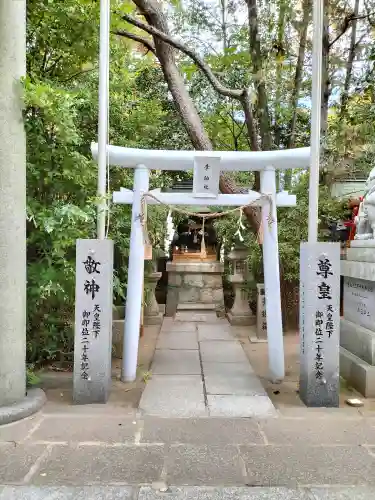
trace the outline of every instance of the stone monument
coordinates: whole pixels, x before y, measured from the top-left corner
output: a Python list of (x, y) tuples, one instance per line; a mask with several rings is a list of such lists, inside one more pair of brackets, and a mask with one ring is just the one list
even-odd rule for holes
[(356, 230), (355, 239), (351, 241), (351, 246), (347, 250), (346, 258), (341, 261), (341, 273), (344, 277), (344, 316), (341, 320), (340, 331), (340, 374), (352, 386), (366, 397), (375, 397), (375, 167), (371, 172), (366, 183), (365, 194), (359, 208), (358, 214), (355, 220)]
[(336, 243), (302, 243), (300, 259), (300, 383), (299, 392), (302, 400), (308, 407), (339, 407), (339, 327), (340, 315), (339, 311), (340, 303), (340, 245)]
[(75, 317), (74, 375), (73, 380), (73, 399), (76, 404), (106, 403), (109, 395), (112, 369), (111, 361), (112, 347), (112, 320), (113, 258), (113, 242), (107, 239), (101, 240), (77, 240), (76, 251), (76, 284)]
[(248, 253), (246, 248), (237, 247), (237, 248), (232, 249), (228, 256), (228, 258), (231, 263), (232, 275), (228, 278), (233, 287), (235, 296), (233, 305), (231, 309), (228, 313), (228, 321), (234, 326), (246, 326), (255, 324), (255, 317), (250, 308), (248, 297), (248, 292), (245, 287), (251, 277), (250, 273), (248, 271), (246, 259), (247, 259)]

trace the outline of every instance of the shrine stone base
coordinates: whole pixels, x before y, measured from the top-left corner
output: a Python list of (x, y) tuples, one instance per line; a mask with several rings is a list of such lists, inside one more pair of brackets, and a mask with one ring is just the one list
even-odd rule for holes
[(174, 316), (178, 310), (222, 310), (224, 307), (224, 300), (222, 280), (223, 266), (220, 262), (198, 261), (180, 262), (168, 262), (166, 268), (168, 275), (168, 288), (166, 310), (166, 316)]
[(344, 278), (344, 316), (341, 320), (340, 327), (340, 375), (353, 387), (366, 397), (375, 397), (375, 249), (373, 240), (354, 240), (351, 247), (347, 251), (346, 259), (341, 260), (341, 274)]

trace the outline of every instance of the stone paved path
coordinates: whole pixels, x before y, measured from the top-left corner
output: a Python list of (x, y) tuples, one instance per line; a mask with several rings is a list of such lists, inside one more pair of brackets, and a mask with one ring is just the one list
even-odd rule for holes
[[(340, 411), (305, 411), (304, 415), (266, 419), (206, 418), (159, 418), (109, 407), (68, 407), (66, 413), (57, 413), (47, 406), (42, 413), (21, 422), (0, 427), (0, 500), (79, 500), (83, 499), (182, 500), (373, 500), (375, 496), (375, 417), (356, 416)], [(165, 486), (170, 492), (161, 493)]]
[(152, 376), (143, 393), (139, 407), (146, 414), (164, 417), (270, 417), (276, 414), (274, 406), (252, 368), (240, 342), (231, 334), (231, 327), (227, 320), (217, 318), (215, 313), (204, 313), (184, 312), (177, 314), (176, 320), (165, 319), (159, 336), (151, 369)]
[[(120, 404), (76, 406), (57, 404), (50, 400), (40, 413), (20, 422), (0, 427), (0, 500), (342, 500), (375, 500), (375, 412), (344, 408), (335, 409), (291, 408), (271, 411), (269, 419), (262, 411), (256, 418), (213, 417), (213, 397), (238, 397), (237, 401), (253, 401), (262, 398), (257, 379), (232, 338), (226, 321), (212, 319), (208, 327), (202, 323), (203, 315), (181, 314), (176, 322), (165, 321), (158, 343), (154, 369), (165, 373), (153, 374), (147, 389), (158, 379), (164, 382), (153, 386), (158, 392), (154, 398), (156, 411), (158, 398), (164, 398), (161, 410), (167, 409), (174, 417), (152, 415)], [(179, 378), (185, 390), (196, 387), (195, 398), (181, 392), (181, 384), (173, 387), (173, 378)], [(179, 406), (182, 400), (185, 411), (191, 418), (184, 418)], [(204, 412), (196, 411), (203, 400)], [(196, 386), (191, 381), (196, 378)]]

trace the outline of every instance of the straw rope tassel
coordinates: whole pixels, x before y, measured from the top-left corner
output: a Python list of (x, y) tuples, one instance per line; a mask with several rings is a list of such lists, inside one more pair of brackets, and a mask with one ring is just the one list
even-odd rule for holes
[[(274, 221), (272, 213), (273, 209), (273, 201), (272, 196), (268, 195), (265, 195), (267, 200), (269, 204), (269, 212), (267, 218), (267, 222), (268, 230), (271, 230), (271, 227)], [(264, 240), (264, 230), (263, 217), (261, 216), (260, 222), (257, 234), (257, 240), (259, 245), (262, 245)]]
[(143, 233), (144, 245), (149, 245), (150, 243), (147, 224), (147, 209), (145, 196), (142, 196), (141, 201), (141, 210), (140, 219), (142, 227)]
[(262, 217), (261, 217), (259, 226), (257, 234), (257, 241), (259, 245), (261, 245), (263, 244), (264, 234), (263, 225), (263, 221)]
[(205, 243), (205, 237), (204, 239), (205, 233), (205, 217), (203, 217), (202, 224), (202, 232), (201, 249), (200, 254), (201, 258), (205, 258), (207, 257), (207, 253)]

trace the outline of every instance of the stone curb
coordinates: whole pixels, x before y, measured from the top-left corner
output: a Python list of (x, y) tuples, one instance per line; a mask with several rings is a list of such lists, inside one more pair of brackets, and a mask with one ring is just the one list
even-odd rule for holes
[(46, 401), (46, 396), (43, 390), (38, 388), (29, 389), (24, 399), (20, 402), (12, 405), (0, 407), (0, 425), (8, 424), (25, 418), (35, 413), (41, 409), (44, 405)]
[(362, 500), (373, 500), (375, 488), (360, 485), (346, 486), (320, 486), (291, 488), (281, 487), (211, 487), (202, 486), (198, 487), (191, 486), (183, 487), (169, 487), (164, 493), (164, 487), (160, 489), (149, 486), (122, 486), (99, 484), (94, 486), (74, 487), (76, 486), (42, 487), (27, 485), (18, 486), (0, 485), (0, 500), (17, 500), (21, 498), (27, 500), (127, 500), (158, 500), (162, 499), (185, 500), (191, 499), (200, 500), (336, 500), (355, 498)]

